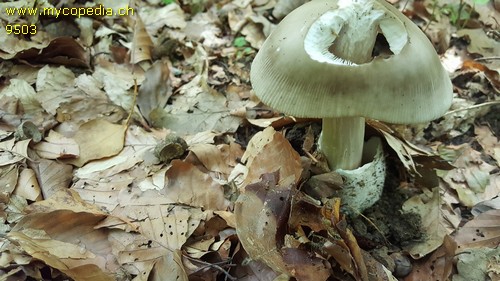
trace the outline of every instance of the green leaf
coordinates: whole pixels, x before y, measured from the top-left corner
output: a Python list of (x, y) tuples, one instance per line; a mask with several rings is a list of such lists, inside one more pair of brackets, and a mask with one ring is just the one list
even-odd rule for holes
[(174, 2), (174, 0), (162, 0), (162, 3), (166, 5), (168, 5)]
[(234, 46), (239, 48), (242, 47), (246, 46), (247, 44), (248, 43), (244, 37), (240, 36), (241, 37), (236, 37), (234, 40), (233, 44)]
[(473, 0), (475, 4), (482, 5), (484, 5), (488, 3), (490, 1), (488, 0)]

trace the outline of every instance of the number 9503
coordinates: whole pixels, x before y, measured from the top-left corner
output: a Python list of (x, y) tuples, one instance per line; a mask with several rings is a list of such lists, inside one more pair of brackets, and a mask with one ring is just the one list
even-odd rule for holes
[(35, 35), (37, 31), (37, 26), (34, 24), (29, 24), (31, 25), (25, 24), (7, 24), (5, 28), (6, 28), (7, 35), (8, 34), (13, 34), (20, 35), (20, 34), (25, 35), (32, 34), (30, 35)]

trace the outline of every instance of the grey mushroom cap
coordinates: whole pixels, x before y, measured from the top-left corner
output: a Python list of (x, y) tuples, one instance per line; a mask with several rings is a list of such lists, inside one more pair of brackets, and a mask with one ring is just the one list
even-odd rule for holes
[[(384, 16), (392, 24), (381, 23), (376, 32), (384, 35), (393, 53), (389, 56), (377, 56), (366, 63), (351, 63), (340, 58), (336, 61), (335, 54), (327, 54), (325, 59), (316, 58), (326, 54), (308, 49), (317, 43), (308, 41), (316, 36), (326, 36), (317, 40), (333, 44), (339, 34), (315, 23), (329, 12), (333, 18), (338, 19), (335, 11), (339, 9), (339, 3), (347, 0), (318, 0), (304, 4), (286, 16), (267, 39), (254, 59), (251, 69), (251, 81), (255, 92), (262, 102), (280, 111), (298, 117), (332, 118), (343, 117), (365, 117), (392, 123), (413, 123), (426, 122), (442, 116), (450, 107), (453, 94), (451, 82), (447, 73), (442, 66), (433, 46), (423, 32), (412, 22), (392, 6), (384, 1), (373, 1), (377, 7), (384, 7)], [(314, 28), (326, 34), (312, 34)]]

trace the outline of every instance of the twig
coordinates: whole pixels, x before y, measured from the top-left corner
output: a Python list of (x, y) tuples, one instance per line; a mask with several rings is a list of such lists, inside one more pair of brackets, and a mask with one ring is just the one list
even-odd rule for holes
[(444, 116), (456, 113), (457, 112), (462, 111), (469, 110), (485, 106), (489, 106), (493, 105), (500, 104), (500, 99), (499, 101), (495, 101), (487, 102), (480, 104), (475, 105), (465, 108), (456, 109), (451, 111), (448, 111)]
[(476, 61), (480, 61), (495, 60), (500, 60), (500, 57), (481, 57), (483, 58), (479, 58), (473, 59)]
[(317, 163), (320, 161), (318, 160), (310, 153), (304, 149), (303, 148), (303, 152), (314, 162)]
[(138, 92), (138, 88), (137, 81), (138, 80), (134, 79), (134, 89), (133, 100), (131, 108), (128, 116), (126, 120), (126, 126), (128, 127), (130, 124), (131, 118), (135, 108), (137, 100)]
[[(199, 269), (201, 270), (205, 268), (213, 267), (223, 273), (226, 277), (226, 279), (232, 280), (233, 281), (237, 280), (237, 278), (230, 275), (229, 272), (220, 266), (216, 264), (209, 263), (199, 259), (195, 259), (186, 255), (183, 256), (187, 258), (188, 259), (198, 262), (204, 265)], [(234, 264), (230, 264), (228, 263), (225, 265), (234, 266)], [(226, 263), (226, 261), (224, 261), (220, 263)]]

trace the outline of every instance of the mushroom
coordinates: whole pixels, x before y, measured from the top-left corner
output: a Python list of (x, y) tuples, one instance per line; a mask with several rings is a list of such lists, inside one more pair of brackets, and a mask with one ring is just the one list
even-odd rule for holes
[(332, 170), (342, 169), (351, 170), (360, 167), (363, 147), (365, 118), (377, 119), (385, 122), (402, 124), (427, 122), (442, 116), (451, 105), (452, 95), (452, 86), (447, 73), (442, 66), (433, 46), (419, 28), (394, 7), (382, 0), (315, 0), (299, 7), (285, 17), (266, 40), (253, 61), (251, 69), (251, 80), (254, 91), (263, 103), (283, 112), (298, 117), (309, 117), (322, 118), (322, 131), (318, 146), (325, 156)]

